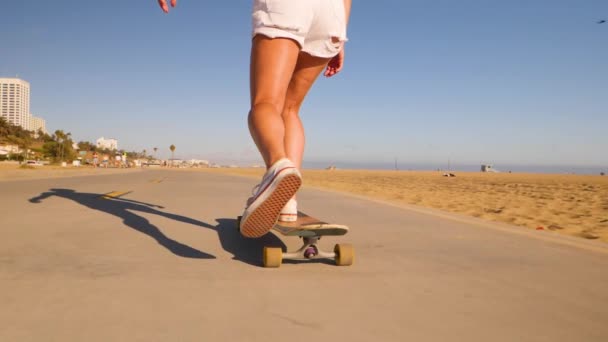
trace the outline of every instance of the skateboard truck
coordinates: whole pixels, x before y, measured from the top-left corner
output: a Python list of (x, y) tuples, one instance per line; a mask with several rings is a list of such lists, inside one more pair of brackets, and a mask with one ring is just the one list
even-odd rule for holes
[(305, 260), (326, 259), (334, 259), (337, 266), (347, 266), (352, 265), (354, 258), (354, 250), (352, 245), (348, 244), (336, 244), (333, 252), (324, 251), (319, 248), (317, 244), (321, 237), (319, 236), (312, 236), (310, 237), (302, 237), (303, 241), (303, 245), (296, 251), (292, 252), (283, 252), (281, 248), (277, 247), (264, 247), (263, 261), (264, 267), (279, 267), (283, 260), (297, 260), (301, 261)]

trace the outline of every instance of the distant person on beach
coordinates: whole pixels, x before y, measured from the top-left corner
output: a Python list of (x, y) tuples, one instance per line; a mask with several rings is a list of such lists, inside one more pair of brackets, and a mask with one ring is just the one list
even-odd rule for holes
[[(305, 97), (317, 78), (323, 71), (326, 77), (332, 77), (342, 70), (344, 61), (344, 44), (347, 40), (346, 33), (352, 0), (253, 0), (252, 25), (252, 42), (250, 66), (250, 86), (251, 106), (248, 117), (249, 130), (254, 141), (265, 162), (267, 170), (259, 185), (255, 187), (241, 219), (240, 230), (243, 235), (249, 237), (258, 237), (267, 233), (277, 221), (295, 221), (297, 217), (297, 204), (295, 195), (302, 182), (301, 169), (305, 139), (303, 126), (299, 116), (299, 111)], [(157, 0), (164, 12), (169, 12), (168, 0)], [(170, 0), (171, 7), (176, 7), (176, 0)]]

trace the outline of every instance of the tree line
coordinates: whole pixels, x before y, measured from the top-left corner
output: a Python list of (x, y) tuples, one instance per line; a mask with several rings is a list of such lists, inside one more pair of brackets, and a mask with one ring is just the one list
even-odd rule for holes
[[(86, 141), (81, 141), (77, 143), (78, 149), (73, 148), (74, 144), (71, 133), (61, 130), (57, 130), (50, 135), (40, 130), (36, 132), (27, 130), (19, 126), (11, 124), (5, 119), (0, 117), (0, 144), (14, 145), (18, 147), (21, 152), (11, 157), (16, 160), (39, 159), (48, 160), (52, 162), (60, 162), (73, 160), (77, 158), (78, 151), (95, 152), (110, 155), (126, 152), (129, 159), (141, 158), (150, 159), (145, 150), (141, 152), (127, 152), (123, 150), (116, 151), (97, 147), (96, 144)], [(3, 160), (8, 156), (0, 156)]]

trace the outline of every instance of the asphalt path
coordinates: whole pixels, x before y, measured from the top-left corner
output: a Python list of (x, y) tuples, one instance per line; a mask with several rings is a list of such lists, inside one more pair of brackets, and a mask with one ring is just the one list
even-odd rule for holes
[(338, 267), (329, 262), (289, 262), (274, 270), (260, 267), (263, 246), (299, 247), (301, 241), (269, 234), (259, 239), (243, 239), (236, 230), (236, 219), (257, 180), (204, 172), (149, 170), (125, 174), (0, 182), (0, 341), (316, 341), (608, 341), (608, 249), (602, 244), (476, 220), (429, 210), (400, 207), (343, 194), (305, 188), (299, 194), (300, 209), (323, 219), (347, 225), (352, 229), (346, 236), (322, 238), (321, 245), (330, 251), (336, 242), (353, 243), (356, 254), (354, 266)]

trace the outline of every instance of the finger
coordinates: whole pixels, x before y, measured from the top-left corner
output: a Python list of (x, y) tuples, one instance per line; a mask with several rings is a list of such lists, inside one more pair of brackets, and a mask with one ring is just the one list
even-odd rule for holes
[(171, 5), (172, 7), (176, 7), (177, 0), (171, 0)]
[(334, 61), (332, 58), (327, 65), (324, 75), (328, 77), (331, 76), (332, 72), (332, 71), (334, 68)]
[(341, 63), (336, 67), (335, 72), (336, 73), (340, 72), (343, 68), (343, 64)]
[(336, 69), (336, 73), (340, 72), (343, 68), (344, 64), (344, 53), (345, 52), (341, 51), (339, 58), (337, 62)]
[(166, 0), (158, 0), (159, 5), (164, 12), (167, 13), (169, 12), (169, 9), (167, 5)]

